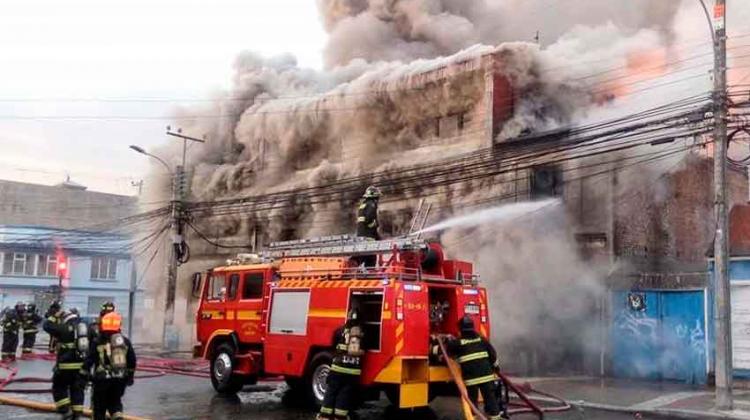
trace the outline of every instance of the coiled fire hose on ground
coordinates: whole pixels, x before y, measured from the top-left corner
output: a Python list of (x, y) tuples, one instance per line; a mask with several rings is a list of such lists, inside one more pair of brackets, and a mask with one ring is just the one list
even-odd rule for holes
[[(545, 412), (559, 412), (571, 409), (570, 404), (558, 397), (548, 393), (533, 389), (530, 384), (525, 384), (521, 387), (515, 384), (505, 375), (498, 371), (497, 375), (505, 387), (506, 393), (505, 403), (509, 406), (517, 407), (507, 410), (508, 415), (515, 415), (525, 413), (536, 413), (541, 420)], [(456, 384), (460, 394), (462, 402), (462, 409), (466, 420), (487, 420), (486, 415), (475, 406), (470, 400), (464, 383), (462, 377), (460, 367), (457, 362), (450, 357), (446, 349), (443, 336), (437, 336), (437, 341), (442, 355)], [(559, 405), (551, 406), (539, 406), (526, 394), (535, 393), (555, 401)], [(511, 403), (508, 398), (508, 390), (512, 391), (520, 399), (522, 403)]]

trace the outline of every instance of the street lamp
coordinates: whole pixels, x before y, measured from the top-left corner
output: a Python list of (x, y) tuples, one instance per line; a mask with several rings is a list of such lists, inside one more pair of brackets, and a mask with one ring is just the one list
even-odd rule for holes
[[(171, 210), (170, 223), (172, 242), (168, 247), (167, 267), (168, 281), (165, 302), (164, 334), (163, 339), (165, 345), (167, 345), (167, 338), (170, 326), (172, 328), (174, 317), (174, 306), (177, 270), (177, 258), (176, 250), (177, 244), (182, 243), (180, 223), (181, 202), (177, 202), (183, 198), (178, 196), (177, 191), (177, 185), (180, 179), (183, 175), (183, 166), (178, 166), (174, 172), (169, 164), (159, 157), (153, 154), (149, 153), (142, 147), (135, 145), (130, 145), (129, 148), (134, 151), (152, 158), (161, 163), (166, 169), (170, 175), (171, 181), (171, 191), (172, 197), (170, 203)], [(135, 277), (131, 276), (131, 285), (129, 309), (130, 313), (129, 320), (131, 324), (128, 328), (132, 330), (132, 324), (136, 286)]]
[(145, 149), (137, 145), (130, 145), (129, 148), (134, 151), (141, 154), (148, 156), (158, 161), (163, 165), (164, 165), (167, 170), (171, 175), (173, 172), (169, 165), (162, 159), (157, 156), (147, 152)]

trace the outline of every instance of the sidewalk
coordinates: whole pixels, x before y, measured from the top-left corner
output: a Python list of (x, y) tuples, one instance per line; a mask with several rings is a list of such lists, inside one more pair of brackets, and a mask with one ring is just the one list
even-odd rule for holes
[(514, 379), (519, 383), (529, 382), (533, 388), (556, 395), (565, 399), (573, 405), (579, 407), (646, 415), (688, 419), (750, 419), (750, 390), (735, 390), (735, 410), (727, 412), (714, 410), (714, 393), (712, 388), (691, 386), (677, 383), (657, 383), (653, 382), (583, 377), (568, 377), (566, 378), (538, 378)]

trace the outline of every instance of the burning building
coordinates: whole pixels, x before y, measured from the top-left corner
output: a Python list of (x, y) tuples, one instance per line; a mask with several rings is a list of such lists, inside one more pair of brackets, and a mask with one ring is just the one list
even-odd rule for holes
[[(193, 276), (242, 250), (255, 250), (272, 241), (354, 231), (355, 202), (370, 182), (384, 187), (380, 221), (384, 236), (404, 234), (420, 199), (433, 203), (430, 223), (483, 207), (557, 196), (563, 205), (508, 222), (451, 229), (439, 233), (449, 252), (476, 262), (495, 303), (493, 340), (502, 348), (524, 356), (509, 363), (523, 371), (566, 367), (578, 371), (598, 372), (601, 352), (610, 353), (605, 331), (613, 317), (607, 289), (639, 287), (705, 287), (703, 256), (712, 238), (709, 144), (701, 128), (674, 137), (669, 144), (649, 144), (605, 155), (577, 156), (568, 150), (523, 160), (517, 155), (506, 157), (507, 150), (524, 150), (523, 139), (549, 144), (572, 136), (567, 130), (648, 109), (632, 99), (639, 89), (685, 69), (682, 50), (675, 45), (677, 21), (686, 24), (683, 7), (665, 6), (654, 19), (624, 31), (615, 21), (596, 28), (567, 26), (557, 40), (547, 45), (514, 41), (488, 47), (508, 37), (479, 8), (456, 2), (431, 2), (442, 10), (416, 7), (414, 2), (320, 1), (331, 42), (325, 54), (328, 71), (301, 70), (288, 55), (266, 59), (248, 52), (237, 58), (231, 96), (218, 98), (210, 113), (220, 118), (195, 120), (182, 129), (209, 136), (207, 147), (193, 152), (191, 202), (201, 203), (190, 210), (195, 231), (187, 232), (192, 258), (180, 271), (176, 321), (185, 323), (182, 342), (189, 345), (194, 315)], [(744, 201), (747, 181), (743, 172), (730, 173), (733, 201)], [(644, 98), (656, 105), (686, 97), (684, 92), (655, 90)], [(164, 291), (163, 273), (152, 270), (150, 286), (155, 297)], [(436, 165), (407, 177), (415, 164)], [(365, 26), (374, 37), (355, 37)], [(658, 152), (661, 159), (645, 160)]]

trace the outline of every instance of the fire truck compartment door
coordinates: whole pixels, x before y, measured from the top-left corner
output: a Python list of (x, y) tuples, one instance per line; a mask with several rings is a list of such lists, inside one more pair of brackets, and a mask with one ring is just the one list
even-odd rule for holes
[(268, 334), (264, 346), (264, 360), (266, 373), (300, 376), (304, 371), (308, 348), (307, 344), (307, 318), (309, 310), (310, 291), (291, 291), (275, 290), (272, 295)]
[(309, 308), (310, 291), (277, 291), (273, 293), (271, 308), (271, 315), (269, 323), (269, 332), (272, 334), (281, 334), (306, 335), (307, 319)]

